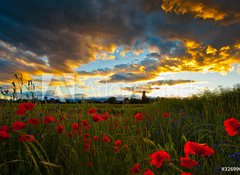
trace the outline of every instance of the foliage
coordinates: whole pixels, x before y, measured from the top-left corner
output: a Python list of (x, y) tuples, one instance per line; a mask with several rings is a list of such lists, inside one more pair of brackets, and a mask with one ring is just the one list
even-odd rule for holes
[[(206, 174), (210, 175), (217, 174), (222, 174), (221, 167), (239, 166), (239, 161), (240, 143), (239, 134), (232, 137), (225, 131), (223, 123), (227, 119), (233, 117), (239, 120), (240, 110), (240, 87), (234, 87), (233, 90), (222, 89), (221, 91), (212, 93), (207, 92), (203, 95), (188, 99), (161, 99), (150, 104), (89, 104), (85, 103), (79, 104), (36, 104), (36, 107), (31, 110), (26, 111), (25, 116), (19, 116), (14, 112), (18, 109), (18, 104), (10, 102), (1, 103), (0, 118), (0, 126), (5, 125), (11, 126), (14, 122), (19, 121), (26, 123), (26, 127), (17, 131), (9, 130), (10, 138), (0, 140), (0, 169), (1, 175), (10, 174), (55, 174), (62, 175), (67, 174), (71, 175), (82, 174), (108, 175), (115, 174), (123, 175), (130, 174), (130, 170), (141, 170), (141, 174), (149, 169), (156, 174), (165, 174), (178, 175), (181, 171), (190, 172), (195, 175), (199, 175)], [(191, 158), (198, 162), (198, 165), (190, 169), (180, 166), (180, 157), (184, 157), (184, 146), (187, 141), (201, 143), (205, 143), (214, 150), (214, 154), (209, 157), (202, 157), (197, 155)], [(162, 149), (171, 155), (170, 163), (163, 163), (162, 167), (157, 169), (149, 163), (149, 156)], [(24, 133), (36, 136), (33, 142), (28, 141), (24, 142), (19, 141), (19, 136)], [(55, 119), (54, 123), (44, 123), (45, 116), (51, 116)], [(27, 122), (32, 118), (40, 119), (40, 123), (36, 125), (32, 125)], [(92, 113), (99, 113), (99, 120), (92, 121)], [(143, 115), (141, 120), (137, 120), (133, 117), (139, 112)], [(163, 113), (169, 113), (168, 117), (163, 117)], [(131, 168), (139, 164), (139, 169)], [(84, 120), (88, 122), (83, 125)], [(104, 121), (100, 119), (104, 117)]]

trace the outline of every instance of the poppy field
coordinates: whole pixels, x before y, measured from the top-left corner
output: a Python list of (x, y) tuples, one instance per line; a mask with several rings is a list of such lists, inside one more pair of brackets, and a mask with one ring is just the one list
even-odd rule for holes
[(150, 104), (90, 104), (86, 103), (80, 104), (49, 104), (28, 102), (16, 103), (7, 102), (1, 103), (0, 118), (0, 174), (32, 174), (83, 175), (87, 174), (102, 175), (125, 175), (129, 174), (158, 175), (214, 175), (229, 174), (228, 169), (233, 174), (238, 174), (240, 170), (239, 160), (240, 156), (240, 141), (238, 132), (240, 125), (239, 118), (240, 114), (239, 89), (234, 91), (217, 94), (210, 93), (199, 97), (188, 99), (162, 99)]

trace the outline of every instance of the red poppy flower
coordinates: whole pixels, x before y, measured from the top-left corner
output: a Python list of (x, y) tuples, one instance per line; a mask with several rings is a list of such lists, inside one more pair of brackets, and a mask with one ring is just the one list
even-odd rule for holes
[(90, 126), (87, 120), (83, 120), (82, 123), (84, 128), (87, 130), (91, 127)]
[(87, 138), (91, 136), (91, 134), (87, 132), (87, 133), (84, 134), (84, 138)]
[(160, 168), (162, 165), (164, 161), (170, 161), (170, 156), (167, 152), (163, 151), (158, 151), (154, 153), (149, 156), (150, 157), (151, 157), (150, 165), (151, 163), (151, 165), (157, 167), (155, 168)]
[(130, 168), (130, 174), (135, 174), (141, 172), (140, 168), (140, 164), (138, 163), (136, 163), (134, 167)]
[(119, 147), (118, 146), (114, 146), (114, 152), (117, 153), (119, 152)]
[(187, 142), (184, 147), (184, 154), (185, 152), (186, 156), (189, 156), (191, 154), (195, 155), (197, 154), (201, 156), (212, 156), (210, 155), (214, 154), (214, 150), (205, 144), (200, 144), (195, 142), (187, 141)]
[(182, 172), (181, 175), (193, 175), (191, 173), (187, 172)]
[(144, 116), (140, 113), (136, 113), (138, 114), (135, 114), (134, 118), (139, 121), (142, 121), (143, 117)]
[(15, 113), (20, 116), (24, 116), (26, 112), (25, 108), (24, 110), (17, 110)]
[(231, 118), (224, 121), (225, 132), (226, 131), (229, 135), (230, 136), (234, 136), (238, 134), (238, 130), (240, 129), (240, 123), (237, 119), (233, 118)]
[(21, 103), (18, 107), (18, 109), (15, 113), (20, 116), (24, 116), (27, 110), (26, 109), (24, 103)]
[(24, 108), (27, 110), (32, 110), (35, 106), (35, 104), (31, 102), (27, 102), (23, 103)]
[(92, 139), (91, 138), (87, 138), (87, 142), (90, 143), (92, 143)]
[(31, 102), (24, 102), (22, 103), (18, 106), (18, 110), (16, 111), (16, 115), (17, 114), (20, 116), (26, 115), (25, 114), (27, 110), (32, 110), (35, 106), (36, 105)]
[(115, 146), (121, 146), (122, 145), (122, 141), (120, 140), (116, 140), (114, 143)]
[(60, 125), (56, 126), (56, 129), (57, 133), (62, 133), (64, 130), (64, 126), (63, 125)]
[(180, 161), (180, 166), (186, 167), (187, 168), (191, 168), (199, 164), (197, 163), (199, 162), (189, 159), (189, 157), (181, 157), (180, 159), (181, 163)]
[(3, 125), (0, 129), (0, 131), (4, 131), (8, 132), (9, 131), (9, 127), (7, 125)]
[(145, 175), (156, 175), (149, 169), (147, 170), (142, 174)]
[(28, 140), (31, 142), (33, 142), (35, 139), (34, 135), (30, 134), (29, 136), (28, 134)]
[(73, 123), (72, 126), (73, 131), (74, 130), (78, 130), (79, 128), (79, 127), (78, 123)]
[(18, 121), (16, 123), (15, 121), (12, 125), (12, 129), (15, 131), (21, 130), (22, 129), (26, 127), (26, 124), (24, 122)]
[(68, 137), (72, 138), (72, 134), (73, 135), (70, 131), (68, 134)]
[(99, 115), (101, 114), (94, 113), (92, 117), (92, 120), (95, 122), (103, 121), (104, 119)]
[(31, 142), (33, 142), (35, 139), (36, 138), (32, 135), (25, 134), (21, 134), (19, 138), (19, 141), (24, 142), (28, 141), (27, 140)]
[(102, 115), (102, 119), (106, 120), (110, 120), (108, 119), (110, 118), (108, 113), (104, 112)]
[(97, 136), (93, 136), (93, 140), (98, 141), (99, 139), (99, 137)]
[(38, 125), (40, 121), (39, 120), (38, 118), (32, 118), (28, 120), (28, 123), (31, 125)]
[(64, 118), (65, 117), (60, 117), (58, 120), (58, 122), (62, 122)]
[(89, 151), (90, 145), (88, 143), (84, 143), (84, 151), (87, 152)]
[(46, 116), (44, 120), (44, 124), (51, 123), (55, 122), (54, 121), (54, 118), (50, 116)]
[(26, 112), (27, 109), (25, 107), (25, 102), (24, 102), (20, 104), (19, 103), (18, 110), (24, 111), (25, 110)]
[(104, 135), (102, 141), (104, 142), (108, 142), (109, 143), (110, 142), (110, 138), (106, 135)]
[(10, 137), (9, 133), (7, 131), (1, 130), (0, 131), (0, 139), (9, 139)]
[(28, 141), (27, 140), (27, 135), (26, 134), (22, 134), (19, 138), (19, 141), (24, 142)]
[(90, 108), (87, 112), (88, 114), (92, 114), (96, 113), (97, 109), (95, 108)]
[(165, 111), (162, 115), (162, 117), (166, 118), (170, 117), (170, 113), (166, 112)]

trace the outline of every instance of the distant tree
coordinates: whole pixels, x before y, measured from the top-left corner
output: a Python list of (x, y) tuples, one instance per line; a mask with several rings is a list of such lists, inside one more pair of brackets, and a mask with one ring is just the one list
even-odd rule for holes
[(110, 104), (114, 104), (118, 102), (117, 101), (115, 97), (112, 97), (108, 98), (107, 102)]
[(44, 99), (45, 103), (48, 103), (48, 97), (46, 96), (44, 96)]
[(129, 102), (131, 104), (138, 104), (142, 103), (142, 100), (141, 99), (131, 98)]
[(54, 103), (60, 103), (60, 99), (54, 99)]
[(125, 103), (121, 100), (122, 101), (118, 101), (118, 104), (122, 104)]
[(54, 103), (55, 99), (53, 97), (49, 99), (50, 104), (51, 103)]
[(127, 104), (129, 103), (129, 98), (124, 98), (124, 103)]

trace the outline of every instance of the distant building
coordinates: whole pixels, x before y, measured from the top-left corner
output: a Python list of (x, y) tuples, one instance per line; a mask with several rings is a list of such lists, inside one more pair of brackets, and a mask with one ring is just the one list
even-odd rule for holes
[(147, 100), (148, 100), (146, 96), (146, 92), (144, 91), (143, 90), (142, 97), (142, 102), (147, 102)]

